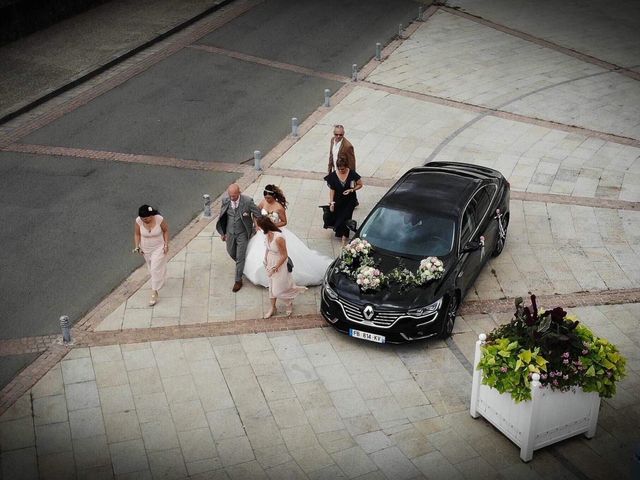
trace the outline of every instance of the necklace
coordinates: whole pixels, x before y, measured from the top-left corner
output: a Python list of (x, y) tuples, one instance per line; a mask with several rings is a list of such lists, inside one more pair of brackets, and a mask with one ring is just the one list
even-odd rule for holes
[(154, 219), (154, 224), (149, 227), (146, 223), (143, 222), (144, 228), (149, 232), (147, 233), (151, 233), (151, 232), (155, 226), (155, 221)]

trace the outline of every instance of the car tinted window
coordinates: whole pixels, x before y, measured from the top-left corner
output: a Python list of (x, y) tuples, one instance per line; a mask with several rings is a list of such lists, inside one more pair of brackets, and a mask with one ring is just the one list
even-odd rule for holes
[(489, 185), (484, 187), (474, 195), (474, 199), (475, 209), (474, 214), (476, 222), (476, 225), (482, 222), (485, 216), (486, 212), (490, 205), (496, 190), (496, 185)]
[(373, 246), (402, 255), (423, 257), (430, 256), (444, 256), (451, 251), (454, 240), (455, 223), (453, 218), (440, 216), (427, 212), (411, 212), (383, 206), (375, 210), (360, 230), (360, 237), (370, 242)]
[(464, 246), (467, 242), (471, 240), (471, 236), (474, 232), (476, 227), (476, 223), (474, 215), (475, 209), (471, 208), (467, 208), (463, 214), (463, 218), (461, 232), (461, 245)]

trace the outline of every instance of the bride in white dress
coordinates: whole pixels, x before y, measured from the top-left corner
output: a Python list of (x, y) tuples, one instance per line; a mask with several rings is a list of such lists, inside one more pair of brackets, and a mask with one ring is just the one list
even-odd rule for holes
[[(284, 227), (287, 223), (286, 209), (287, 201), (281, 189), (274, 185), (267, 185), (263, 193), (265, 197), (258, 205), (264, 215), (268, 215), (277, 227), (281, 229), (286, 241), (288, 254), (294, 264), (293, 275), (295, 284), (301, 286), (320, 285), (328, 266), (333, 260), (329, 257), (310, 249), (292, 232)], [(264, 234), (259, 228), (255, 235), (251, 238), (247, 247), (244, 274), (253, 284), (268, 287), (268, 278), (263, 264), (266, 245)]]

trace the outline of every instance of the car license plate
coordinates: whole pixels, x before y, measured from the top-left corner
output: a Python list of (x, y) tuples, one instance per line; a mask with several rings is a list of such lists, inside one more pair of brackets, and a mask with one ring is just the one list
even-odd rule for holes
[(349, 329), (349, 334), (351, 337), (358, 338), (378, 343), (385, 343), (385, 337), (381, 335), (374, 334), (358, 330), (353, 329)]

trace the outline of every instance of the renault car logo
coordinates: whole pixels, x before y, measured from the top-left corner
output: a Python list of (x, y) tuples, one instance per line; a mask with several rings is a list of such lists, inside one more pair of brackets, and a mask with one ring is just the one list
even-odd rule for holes
[(364, 309), (363, 310), (363, 315), (366, 320), (370, 320), (373, 318), (375, 311), (374, 313), (374, 309), (372, 305), (366, 305)]

